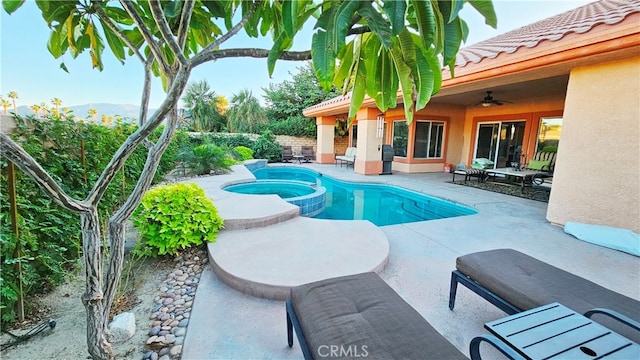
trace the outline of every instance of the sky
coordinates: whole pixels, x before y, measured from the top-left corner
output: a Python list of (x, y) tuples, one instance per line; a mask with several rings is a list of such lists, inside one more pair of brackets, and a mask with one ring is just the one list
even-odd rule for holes
[[(143, 81), (143, 68), (137, 58), (129, 58), (123, 66), (106, 50), (103, 54), (104, 68), (102, 72), (92, 69), (88, 53), (83, 54), (74, 60), (68, 53), (61, 59), (54, 59), (46, 47), (49, 30), (33, 0), (27, 0), (23, 6), (10, 16), (2, 9), (0, 19), (0, 93), (5, 99), (11, 90), (18, 94), (17, 106), (45, 103), (50, 104), (54, 96), (62, 100), (62, 107), (96, 103), (130, 104), (139, 105)], [(244, 89), (249, 89), (264, 104), (262, 89), (289, 79), (303, 63), (278, 61), (271, 79), (268, 75), (266, 59), (236, 58), (227, 58), (201, 65), (192, 71), (190, 82), (206, 80), (214, 92), (229, 98)], [(484, 24), (484, 19), (467, 3), (459, 15), (469, 24), (470, 32), (467, 44), (473, 44), (591, 2), (583, 0), (566, 0), (544, 1), (540, 0), (520, 1), (493, 0), (498, 20), (498, 28), (494, 29)], [(254, 47), (270, 49), (271, 42), (270, 38), (251, 39), (243, 33), (224, 44), (223, 48)], [(296, 37), (292, 50), (307, 50), (311, 45), (312, 26), (307, 26)], [(159, 79), (154, 79), (150, 107), (157, 107), (164, 97)], [(59, 66), (62, 59), (70, 72), (64, 72)]]

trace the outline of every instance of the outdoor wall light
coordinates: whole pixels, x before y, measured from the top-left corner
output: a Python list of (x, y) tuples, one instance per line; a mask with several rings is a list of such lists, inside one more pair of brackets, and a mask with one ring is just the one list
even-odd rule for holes
[(379, 140), (380, 139), (383, 137), (384, 129), (384, 115), (385, 114), (381, 113), (377, 115), (377, 128), (376, 136)]

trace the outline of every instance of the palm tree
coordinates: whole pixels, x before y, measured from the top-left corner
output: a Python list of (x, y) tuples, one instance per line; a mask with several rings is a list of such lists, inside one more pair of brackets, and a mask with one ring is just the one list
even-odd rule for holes
[(42, 117), (44, 118), (48, 116), (49, 110), (48, 106), (45, 102), (41, 102), (40, 105), (40, 109), (41, 107), (43, 115)]
[(4, 114), (7, 115), (8, 115), (8, 109), (11, 105), (11, 103), (7, 100), (2, 97), (0, 97), (0, 101), (1, 105), (2, 106), (4, 110)]
[(36, 117), (39, 117), (39, 112), (41, 109), (40, 105), (36, 104), (35, 104), (31, 106), (30, 109), (35, 112)]
[(62, 103), (62, 101), (58, 98), (53, 98), (51, 101), (51, 102), (54, 106), (54, 113), (56, 116), (60, 116), (59, 109), (59, 108)]
[(193, 83), (188, 86), (185, 91), (185, 95), (183, 99), (185, 106), (189, 111), (189, 115), (193, 121), (193, 125), (196, 131), (220, 131), (224, 126), (224, 116), (219, 112), (217, 104), (218, 97), (210, 88), (205, 79), (201, 81)]
[(259, 131), (259, 126), (267, 121), (266, 115), (264, 110), (259, 103), (257, 99), (253, 96), (251, 91), (247, 89), (243, 89), (239, 94), (234, 94), (229, 108), (227, 112), (228, 120), (228, 125), (229, 130), (237, 132), (245, 132), (254, 133)]
[(88, 111), (88, 117), (89, 115), (92, 119), (94, 123), (96, 123), (96, 119), (97, 111), (96, 109), (90, 108)]
[(65, 119), (72, 113), (72, 110), (68, 107), (63, 107), (62, 110), (62, 114)]
[(16, 92), (15, 91), (11, 91), (8, 93), (8, 97), (13, 101), (14, 112), (17, 116), (18, 112), (16, 103), (16, 99), (18, 99), (18, 96)]

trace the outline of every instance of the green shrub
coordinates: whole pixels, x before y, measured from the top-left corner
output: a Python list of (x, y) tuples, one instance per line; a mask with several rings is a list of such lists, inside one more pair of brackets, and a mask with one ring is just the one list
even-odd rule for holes
[(253, 159), (253, 150), (247, 147), (242, 146), (238, 146), (233, 149), (233, 153), (237, 154), (237, 159), (242, 161), (247, 160)]
[(221, 147), (214, 144), (203, 144), (182, 152), (179, 157), (184, 163), (187, 169), (187, 172), (192, 175), (201, 175), (226, 173), (232, 165), (234, 165), (236, 162), (225, 147)]
[(214, 242), (218, 231), (223, 227), (223, 219), (218, 216), (217, 210), (210, 199), (205, 195), (203, 189), (193, 183), (178, 183), (159, 186), (148, 191), (144, 196), (140, 205), (133, 214), (133, 222), (142, 235), (142, 239), (136, 245), (133, 253), (142, 256), (154, 256), (168, 254), (176, 254), (180, 249), (184, 249), (193, 245), (200, 245), (204, 241)]
[(242, 134), (216, 133), (206, 133), (204, 134), (197, 134), (191, 136), (191, 144), (194, 146), (205, 144), (214, 144), (218, 146), (232, 148), (239, 146), (244, 146), (249, 148), (253, 148), (254, 141), (248, 137)]
[(257, 139), (253, 147), (254, 153), (254, 158), (259, 159), (265, 159), (269, 162), (278, 162), (281, 158), (282, 147), (276, 142), (275, 137), (272, 132), (267, 130), (263, 132), (261, 136)]
[(276, 135), (286, 135), (298, 137), (302, 137), (315, 138), (317, 134), (317, 128), (314, 120), (300, 116), (295, 116), (279, 121), (271, 121), (264, 126), (266, 130), (270, 130)]
[(252, 148), (255, 142), (246, 136), (241, 134), (236, 134), (232, 136), (220, 136), (220, 144), (224, 144), (230, 148), (234, 148), (239, 146), (243, 146), (248, 148)]

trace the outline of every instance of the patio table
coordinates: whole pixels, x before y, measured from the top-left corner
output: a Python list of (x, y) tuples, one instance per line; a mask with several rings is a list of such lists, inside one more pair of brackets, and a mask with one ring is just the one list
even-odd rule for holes
[(521, 187), (523, 191), (527, 180), (531, 180), (532, 176), (540, 172), (541, 171), (529, 170), (515, 170), (510, 167), (508, 168), (486, 169), (485, 171), (487, 178), (492, 175), (495, 180), (496, 175), (500, 174), (501, 175), (518, 177), (521, 181)]
[[(592, 359), (596, 358), (611, 359), (626, 359), (637, 358), (640, 353), (640, 345), (624, 337), (559, 303), (556, 302), (485, 324), (485, 328), (498, 338), (503, 341), (527, 359)], [(479, 347), (471, 346), (471, 359), (479, 359)]]

